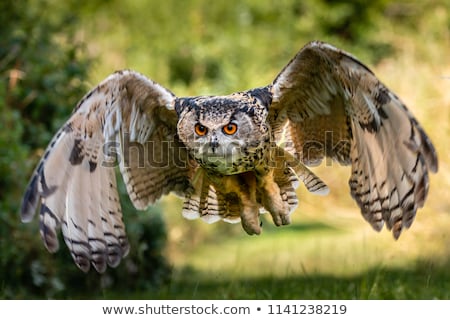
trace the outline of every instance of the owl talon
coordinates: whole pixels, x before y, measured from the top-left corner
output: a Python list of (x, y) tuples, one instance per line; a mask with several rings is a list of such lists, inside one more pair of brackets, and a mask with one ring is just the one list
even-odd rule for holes
[(287, 225), (289, 225), (291, 222), (290, 216), (289, 214), (279, 213), (271, 213), (273, 221), (276, 226)]
[(282, 220), (280, 216), (276, 214), (272, 214), (272, 218), (275, 225), (277, 226), (281, 226), (282, 224)]
[(262, 227), (261, 229), (262, 224), (258, 221), (246, 221), (243, 219), (241, 220), (243, 229), (245, 230), (248, 235), (258, 235), (261, 233)]
[(281, 215), (282, 223), (282, 225), (289, 225), (291, 222), (290, 215), (288, 214), (286, 215)]

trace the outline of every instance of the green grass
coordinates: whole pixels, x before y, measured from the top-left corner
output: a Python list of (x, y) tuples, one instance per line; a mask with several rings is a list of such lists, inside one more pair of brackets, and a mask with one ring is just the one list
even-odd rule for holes
[[(445, 248), (435, 248), (434, 252), (417, 252), (418, 247), (427, 248), (426, 243), (414, 244), (414, 250), (407, 250), (410, 241), (422, 241), (413, 235), (405, 234), (405, 241), (395, 242), (387, 232), (379, 234), (370, 230), (356, 231), (346, 230), (322, 223), (309, 221), (304, 223), (297, 223), (282, 230), (267, 229), (264, 235), (253, 237), (241, 235), (211, 243), (203, 243), (190, 252), (186, 252), (175, 266), (170, 283), (154, 291), (136, 292), (126, 297), (132, 299), (450, 299), (450, 261), (437, 259), (435, 255), (441, 255)], [(125, 298), (118, 294), (105, 292), (107, 298)]]
[(166, 299), (450, 299), (450, 278), (448, 271), (449, 263), (438, 266), (429, 261), (427, 262), (419, 262), (409, 269), (376, 267), (350, 276), (336, 276), (324, 274), (315, 274), (293, 275), (281, 277), (274, 275), (270, 275), (259, 277), (231, 277), (216, 275), (205, 276), (188, 270), (179, 270), (172, 284), (155, 295), (147, 292), (135, 296), (139, 299), (157, 298)]

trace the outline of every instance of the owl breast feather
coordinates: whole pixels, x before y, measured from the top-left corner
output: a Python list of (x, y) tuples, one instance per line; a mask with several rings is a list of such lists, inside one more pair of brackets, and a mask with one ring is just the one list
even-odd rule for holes
[(265, 154), (263, 145), (256, 148), (252, 148), (236, 146), (231, 146), (225, 147), (221, 146), (214, 152), (209, 151), (209, 152), (194, 154), (194, 158), (203, 168), (216, 173), (226, 175), (231, 175), (245, 172), (252, 171), (257, 167), (261, 166), (264, 155)]

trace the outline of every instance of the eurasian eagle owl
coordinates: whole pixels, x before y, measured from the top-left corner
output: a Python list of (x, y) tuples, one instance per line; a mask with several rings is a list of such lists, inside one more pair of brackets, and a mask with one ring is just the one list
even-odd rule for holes
[(29, 222), (40, 206), (40, 232), (46, 248), (52, 252), (58, 250), (57, 229), (61, 228), (66, 243), (78, 267), (87, 272), (92, 264), (101, 273), (109, 266), (116, 266), (129, 250), (116, 186), (115, 163), (119, 165), (129, 195), (136, 209), (144, 209), (171, 191), (184, 198), (183, 215), (188, 219), (201, 218), (211, 223), (220, 220), (240, 222), (248, 235), (262, 232), (259, 217), (262, 212), (269, 212), (276, 226), (290, 224), (290, 214), (297, 205), (296, 188), (301, 181), (311, 193), (327, 194), (327, 185), (305, 166), (313, 165), (328, 157), (344, 165), (351, 165), (350, 190), (365, 219), (378, 231), (385, 225), (397, 239), (403, 229), (410, 227), (418, 208), (423, 207), (429, 187), (428, 171), (437, 172), (438, 162), (434, 147), (422, 128), (398, 97), (381, 83), (369, 69), (352, 56), (325, 43), (312, 42), (303, 47), (269, 86), (223, 96), (178, 97), (160, 85), (133, 71), (122, 71), (112, 74), (82, 99), (69, 119), (56, 134), (34, 172), (23, 200), (21, 211), (22, 221)]

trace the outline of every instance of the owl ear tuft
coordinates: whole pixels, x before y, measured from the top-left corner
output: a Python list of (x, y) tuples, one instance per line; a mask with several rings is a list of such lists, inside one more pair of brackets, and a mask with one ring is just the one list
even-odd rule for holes
[(247, 93), (252, 96), (258, 99), (261, 103), (263, 105), (267, 108), (269, 108), (272, 102), (272, 94), (270, 88), (272, 86), (265, 86), (267, 87), (262, 87), (249, 90)]
[(174, 106), (174, 108), (178, 116), (180, 116), (181, 113), (184, 108), (183, 103), (184, 100), (182, 99), (176, 99)]
[(175, 104), (174, 107), (178, 117), (185, 111), (190, 110), (196, 106), (196, 105), (192, 98), (178, 98), (175, 100)]

